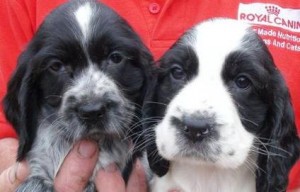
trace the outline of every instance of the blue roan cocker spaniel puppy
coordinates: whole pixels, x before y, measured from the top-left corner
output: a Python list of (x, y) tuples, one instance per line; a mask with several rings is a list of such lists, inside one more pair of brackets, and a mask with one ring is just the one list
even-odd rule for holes
[(156, 173), (151, 182), (151, 191), (156, 192), (165, 192), (174, 189), (184, 192), (277, 192), (286, 190), (289, 170), (299, 157), (299, 140), (297, 136), (293, 111), (288, 90), (281, 74), (274, 64), (272, 57), (261, 38), (247, 25), (234, 20), (226, 19), (212, 19), (197, 25), (183, 35), (160, 60), (157, 81), (153, 88), (153, 94), (145, 105), (145, 115), (149, 119), (145, 134), (148, 139), (148, 159), (152, 170)]
[[(5, 112), (8, 119), (13, 125), (19, 135), (19, 141), (18, 160), (28, 159), (31, 172), (27, 180), (21, 185), (17, 191), (40, 192), (53, 191), (53, 181), (65, 157), (76, 141), (85, 138), (97, 141), (101, 150), (101, 156), (98, 161), (94, 174), (99, 167), (103, 167), (114, 161), (121, 170), (130, 170), (130, 159), (135, 158), (130, 155), (132, 148), (132, 143), (136, 143), (138, 137), (132, 137), (141, 129), (136, 122), (140, 121), (142, 105), (152, 61), (152, 57), (147, 49), (142, 43), (140, 39), (128, 24), (113, 11), (102, 4), (92, 0), (79, 0), (68, 2), (55, 10), (45, 19), (25, 51), (19, 57), (17, 68), (10, 81), (4, 103)], [(94, 183), (90, 182), (84, 191), (95, 191)]]

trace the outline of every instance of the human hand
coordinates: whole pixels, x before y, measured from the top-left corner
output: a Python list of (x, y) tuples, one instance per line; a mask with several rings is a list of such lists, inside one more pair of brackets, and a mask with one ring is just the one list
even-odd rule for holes
[[(56, 191), (71, 191), (83, 191), (92, 173), (98, 157), (99, 152), (96, 143), (88, 141), (81, 141), (75, 145), (66, 158), (55, 179), (54, 184)], [(0, 142), (0, 149), (1, 153), (0, 160), (0, 192), (6, 192), (15, 191), (18, 185), (24, 181), (28, 174), (28, 166), (25, 162), (15, 163), (15, 160), (18, 143), (16, 139), (11, 139), (13, 140), (2, 142), (7, 139), (2, 139)], [(98, 172), (95, 182), (98, 191), (117, 192), (126, 191), (135, 192), (143, 192), (147, 190), (145, 173), (139, 161), (130, 177), (126, 190), (121, 173), (117, 170), (115, 165), (111, 165), (106, 168)]]
[(21, 183), (25, 181), (29, 173), (29, 171), (28, 166), (26, 162), (18, 162), (20, 163), (15, 163), (0, 173), (0, 191), (3, 192), (14, 192)]
[(300, 188), (296, 189), (288, 191), (286, 192), (300, 192)]
[(6, 138), (0, 140), (0, 191), (3, 192), (11, 192), (15, 191), (18, 186), (25, 180), (28, 175), (28, 166), (26, 162), (22, 162), (16, 163), (15, 159), (16, 159), (17, 150), (18, 146), (18, 140), (13, 138)]
[(133, 171), (128, 181), (127, 187), (125, 187), (125, 183), (120, 172), (117, 169), (115, 165), (111, 165), (104, 170), (99, 170), (95, 180), (95, 183), (98, 191), (115, 192), (146, 192), (147, 190), (147, 185), (145, 172), (143, 167), (140, 161), (138, 160), (134, 166)]
[[(88, 182), (97, 161), (98, 155), (98, 151), (96, 143), (88, 141), (80, 141), (68, 155), (61, 168), (55, 180), (55, 187), (56, 191), (69, 192), (82, 191)], [(146, 178), (144, 170), (139, 160), (134, 167), (133, 171), (129, 179), (127, 188), (120, 172), (117, 168), (115, 164), (111, 164), (104, 169), (100, 169), (97, 174), (94, 182), (98, 191), (115, 192), (146, 192), (147, 190)]]

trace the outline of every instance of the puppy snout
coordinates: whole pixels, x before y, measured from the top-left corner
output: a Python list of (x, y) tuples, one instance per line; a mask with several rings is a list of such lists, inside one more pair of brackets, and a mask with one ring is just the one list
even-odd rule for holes
[(84, 104), (79, 105), (77, 108), (77, 113), (79, 118), (86, 121), (94, 121), (98, 119), (99, 119), (104, 116), (107, 110), (105, 105), (103, 103), (99, 103), (93, 102), (92, 103)]
[(103, 101), (95, 100), (93, 101), (85, 102), (78, 105), (76, 109), (76, 112), (79, 118), (87, 123), (95, 123), (102, 120), (113, 107), (115, 104), (111, 101)]
[(214, 118), (212, 117), (206, 117), (200, 116), (188, 115), (186, 116), (185, 116), (181, 119), (174, 117), (172, 119), (173, 125), (175, 125), (186, 138), (194, 142), (198, 142), (209, 136), (212, 132), (214, 128), (215, 123), (214, 122)]
[(193, 141), (201, 141), (201, 140), (209, 135), (212, 129), (212, 125), (209, 119), (203, 118), (205, 119), (199, 119), (191, 117), (186, 117), (184, 118), (183, 119), (183, 128), (182, 130), (185, 136), (189, 139)]

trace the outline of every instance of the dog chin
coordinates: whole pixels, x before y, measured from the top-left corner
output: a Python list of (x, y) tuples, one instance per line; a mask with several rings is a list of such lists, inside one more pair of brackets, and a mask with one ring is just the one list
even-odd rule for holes
[(125, 137), (125, 135), (116, 131), (110, 131), (112, 130), (106, 131), (100, 130), (96, 128), (95, 129), (89, 130), (85, 133), (83, 134), (82, 138), (87, 139), (93, 140), (96, 141), (102, 141), (104, 138), (108, 140), (121, 139)]

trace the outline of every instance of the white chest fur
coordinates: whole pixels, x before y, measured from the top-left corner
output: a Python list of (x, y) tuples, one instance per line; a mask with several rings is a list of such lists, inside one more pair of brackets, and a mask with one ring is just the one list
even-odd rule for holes
[(194, 165), (188, 165), (185, 163), (173, 162), (167, 174), (161, 178), (157, 177), (153, 177), (151, 191), (154, 192), (167, 192), (176, 189), (181, 192), (241, 192), (239, 191), (248, 192), (255, 192), (255, 172), (253, 168), (249, 167), (249, 165), (243, 165), (236, 169), (224, 169), (216, 168), (212, 166)]

